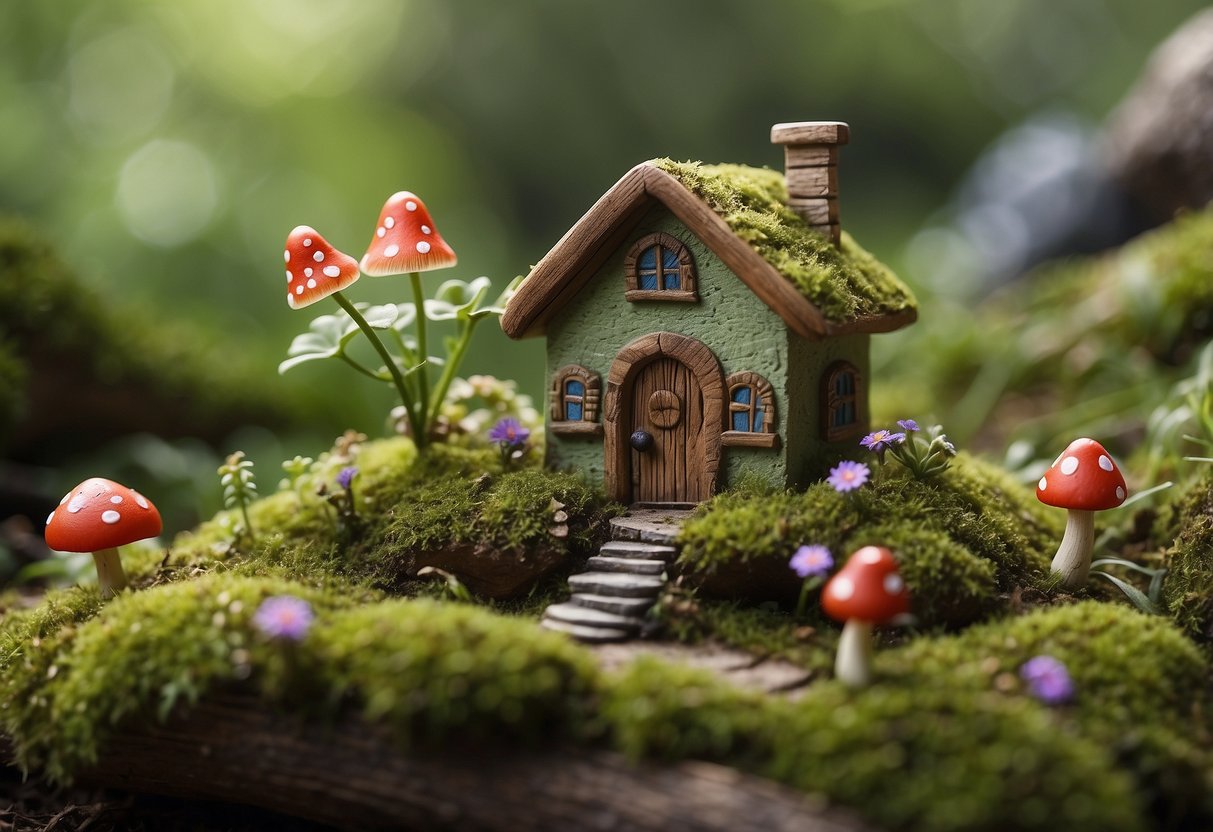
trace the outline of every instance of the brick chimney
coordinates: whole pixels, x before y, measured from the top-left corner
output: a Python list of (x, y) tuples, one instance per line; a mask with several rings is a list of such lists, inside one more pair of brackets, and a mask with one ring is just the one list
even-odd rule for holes
[(804, 218), (810, 227), (830, 238), (836, 247), (840, 244), (840, 232), (837, 173), (838, 148), (849, 142), (849, 126), (842, 122), (796, 122), (775, 124), (771, 130), (771, 142), (785, 147), (785, 174), (789, 195), (789, 206)]

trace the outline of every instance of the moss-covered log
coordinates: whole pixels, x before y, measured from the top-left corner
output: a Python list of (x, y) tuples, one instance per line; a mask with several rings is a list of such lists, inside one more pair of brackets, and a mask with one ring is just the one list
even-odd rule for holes
[(81, 779), (124, 790), (253, 805), (351, 830), (399, 829), (522, 830), (561, 832), (579, 828), (645, 830), (763, 830), (795, 832), (859, 832), (872, 828), (845, 813), (788, 788), (711, 763), (687, 763), (671, 766), (630, 763), (617, 753), (562, 747), (540, 751), (505, 745), (454, 745), (423, 751), (401, 752), (383, 730), (352, 720), (324, 727), (269, 711), (254, 698), (229, 696), (204, 702), (162, 725), (137, 728), (112, 737), (99, 761)]

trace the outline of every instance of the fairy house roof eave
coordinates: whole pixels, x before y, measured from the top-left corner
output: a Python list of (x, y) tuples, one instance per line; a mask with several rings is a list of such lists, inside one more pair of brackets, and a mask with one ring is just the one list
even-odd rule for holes
[(902, 307), (877, 314), (859, 314), (832, 321), (797, 286), (735, 232), (721, 215), (677, 178), (650, 161), (632, 168), (595, 203), (532, 270), (507, 305), (500, 324), (507, 335), (515, 339), (543, 335), (550, 320), (584, 287), (601, 265), (616, 251), (646, 211), (657, 201), (667, 208), (797, 334), (814, 341), (843, 334), (891, 332), (912, 323), (918, 316), (908, 289), (896, 282), (902, 293)]

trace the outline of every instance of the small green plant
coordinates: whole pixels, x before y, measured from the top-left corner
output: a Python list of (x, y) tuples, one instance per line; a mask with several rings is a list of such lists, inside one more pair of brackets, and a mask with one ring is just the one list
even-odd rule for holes
[(281, 467), (286, 477), (279, 483), (280, 490), (292, 490), (298, 492), (302, 478), (311, 471), (314, 461), (311, 457), (296, 455), (293, 459), (282, 462)]
[[(1122, 558), (1108, 557), (1093, 561), (1091, 574), (1100, 576), (1116, 586), (1136, 608), (1148, 614), (1163, 615), (1162, 594), (1164, 578), (1168, 570), (1162, 567), (1150, 568)], [(1097, 567), (1108, 567), (1119, 566), (1144, 575), (1150, 579), (1147, 591), (1143, 592), (1137, 587), (1107, 572), (1098, 570)]]
[(936, 425), (923, 431), (913, 418), (897, 421), (903, 431), (879, 430), (869, 434), (859, 443), (876, 454), (880, 464), (884, 465), (886, 453), (910, 471), (917, 480), (925, 480), (948, 469), (957, 451), (942, 430), (942, 426)]
[(259, 497), (253, 471), (253, 463), (245, 458), (243, 451), (237, 451), (227, 457), (225, 462), (217, 471), (223, 491), (224, 504), (228, 508), (239, 508), (244, 524), (244, 532), (252, 539), (256, 537), (248, 514), (247, 505)]

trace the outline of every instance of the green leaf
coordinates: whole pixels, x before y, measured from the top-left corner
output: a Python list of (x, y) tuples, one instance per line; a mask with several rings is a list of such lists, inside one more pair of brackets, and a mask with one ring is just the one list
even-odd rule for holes
[(1096, 571), (1091, 573), (1104, 577), (1122, 591), (1133, 605), (1142, 611), (1154, 615), (1162, 615), (1161, 609), (1144, 593), (1136, 587), (1106, 572)]
[[(280, 363), (277, 371), (282, 374), (306, 362), (336, 357), (343, 354), (347, 345), (360, 331), (358, 324), (343, 311), (337, 314), (319, 316), (309, 324), (309, 331), (296, 337), (288, 349), (288, 359)], [(373, 329), (389, 329), (396, 325), (402, 315), (399, 308), (392, 304), (380, 305), (354, 304)]]

